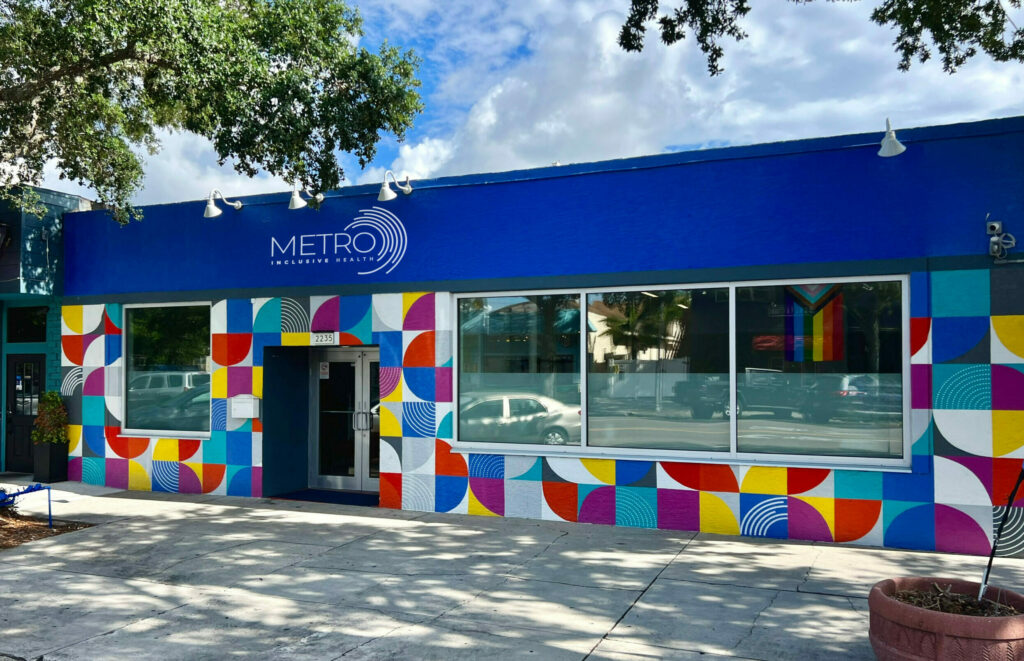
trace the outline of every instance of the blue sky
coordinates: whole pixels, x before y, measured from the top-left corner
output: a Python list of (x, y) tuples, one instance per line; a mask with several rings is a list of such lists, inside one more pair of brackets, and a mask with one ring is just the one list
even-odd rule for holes
[[(743, 24), (750, 38), (726, 44), (725, 73), (713, 78), (707, 75), (705, 60), (689, 39), (667, 48), (650, 35), (648, 48), (641, 54), (622, 53), (615, 40), (628, 8), (628, 0), (443, 0), (364, 0), (355, 3), (364, 18), (366, 33), (360, 42), (372, 50), (384, 39), (396, 46), (413, 49), (423, 60), (419, 74), (426, 108), (401, 145), (388, 136), (380, 143), (378, 157), (362, 172), (351, 157), (342, 159), (350, 183), (379, 182), (386, 168), (414, 179), (618, 158), (663, 152), (881, 130), (888, 115), (897, 129), (1024, 114), (1024, 65), (996, 63), (977, 56), (952, 77), (935, 60), (898, 72), (892, 32), (870, 22), (868, 17), (877, 2), (755, 2)], [(144, 204), (203, 198), (215, 186), (229, 196), (291, 189), (287, 183), (265, 175), (250, 180), (217, 163), (215, 153), (205, 140), (190, 135), (164, 134), (160, 154), (147, 157), (146, 183), (136, 202)], [(43, 185), (89, 195), (50, 173)], [(1024, 16), (1014, 11), (1016, 23), (1024, 25)]]

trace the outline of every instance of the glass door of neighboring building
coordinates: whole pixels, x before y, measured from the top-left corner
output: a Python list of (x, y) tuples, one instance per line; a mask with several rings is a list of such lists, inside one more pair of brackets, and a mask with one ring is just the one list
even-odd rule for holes
[(44, 355), (8, 355), (7, 360), (6, 447), (6, 471), (33, 473), (33, 449), (30, 434), (38, 409), (39, 398), (44, 384)]
[(326, 349), (313, 352), (310, 428), (309, 484), (314, 487), (375, 492), (379, 490), (379, 349)]

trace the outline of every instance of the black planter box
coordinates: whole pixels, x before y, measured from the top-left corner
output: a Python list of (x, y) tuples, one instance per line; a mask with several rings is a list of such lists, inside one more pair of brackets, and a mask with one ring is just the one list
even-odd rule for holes
[(66, 481), (68, 474), (68, 444), (37, 443), (33, 445), (33, 479), (37, 482), (49, 483)]

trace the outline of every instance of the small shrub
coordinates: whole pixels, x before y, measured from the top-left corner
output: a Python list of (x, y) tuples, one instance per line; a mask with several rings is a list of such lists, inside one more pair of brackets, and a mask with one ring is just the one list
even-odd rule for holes
[(31, 434), (31, 441), (36, 444), (43, 443), (66, 444), (70, 441), (67, 435), (68, 415), (62, 399), (60, 393), (55, 391), (46, 391), (41, 395), (37, 414)]

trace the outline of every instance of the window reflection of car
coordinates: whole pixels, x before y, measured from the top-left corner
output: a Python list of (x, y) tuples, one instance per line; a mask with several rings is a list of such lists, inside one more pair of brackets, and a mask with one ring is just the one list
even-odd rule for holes
[(211, 385), (207, 383), (168, 399), (164, 402), (141, 407), (130, 411), (128, 424), (132, 427), (143, 429), (186, 431), (210, 431), (210, 403)]
[(816, 376), (815, 384), (809, 388), (802, 411), (805, 418), (813, 422), (824, 423), (833, 418), (852, 418), (859, 419), (883, 416), (901, 415), (903, 410), (903, 393), (899, 375), (847, 374), (821, 374)]
[(129, 403), (138, 405), (162, 402), (178, 394), (189, 391), (202, 385), (210, 383), (210, 374), (205, 372), (175, 371), (138, 372), (128, 384), (127, 395)]
[[(760, 368), (747, 368), (740, 377), (737, 390), (737, 407), (741, 416), (746, 411), (760, 411), (771, 412), (780, 417), (788, 417), (800, 409), (806, 391), (800, 380), (802, 375), (798, 373), (784, 373), (779, 370)], [(709, 419), (716, 413), (721, 413), (723, 417), (730, 417), (730, 384), (728, 376), (723, 374), (705, 375), (690, 375), (690, 381), (678, 383), (675, 388), (676, 399), (682, 404), (689, 405), (693, 419)]]
[(550, 445), (579, 445), (581, 436), (581, 418), (579, 406), (571, 406), (549, 397), (530, 393), (490, 393), (486, 394), (468, 394), (460, 397), (459, 421), (460, 440), (470, 442), (536, 443)]

